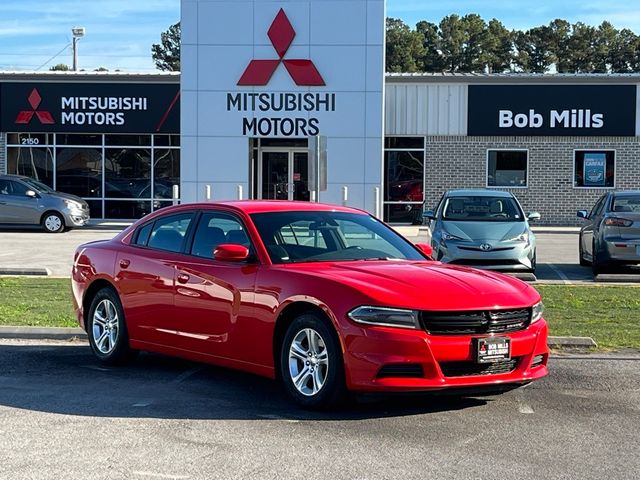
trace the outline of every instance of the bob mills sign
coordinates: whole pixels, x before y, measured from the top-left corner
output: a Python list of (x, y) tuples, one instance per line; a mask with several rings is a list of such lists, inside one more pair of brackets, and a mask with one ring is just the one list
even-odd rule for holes
[(469, 88), (468, 135), (473, 136), (499, 135), (512, 136), (517, 135), (540, 136), (636, 136), (636, 97), (637, 89), (634, 85), (472, 85)]

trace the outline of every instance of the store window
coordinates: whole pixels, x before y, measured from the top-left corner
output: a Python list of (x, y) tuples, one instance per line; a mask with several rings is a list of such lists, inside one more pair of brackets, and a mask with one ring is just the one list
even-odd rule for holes
[(397, 223), (420, 223), (424, 197), (425, 137), (386, 137), (385, 141), (384, 164), (384, 217), (385, 221)]
[(487, 186), (492, 187), (500, 187), (523, 188), (527, 187), (528, 167), (528, 150), (489, 150), (487, 154), (488, 158), (487, 175)]
[(615, 151), (611, 150), (576, 150), (574, 153), (574, 187), (581, 188), (613, 188), (615, 185)]
[(180, 135), (143, 135), (11, 133), (7, 133), (7, 173), (29, 176), (59, 191), (76, 195), (88, 201), (92, 218), (135, 219), (173, 203), (173, 187), (180, 184)]

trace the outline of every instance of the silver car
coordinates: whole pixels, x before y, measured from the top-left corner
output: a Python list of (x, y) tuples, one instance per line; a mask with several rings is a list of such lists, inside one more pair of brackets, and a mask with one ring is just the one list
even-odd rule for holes
[(590, 212), (583, 210), (578, 212), (578, 216), (587, 220), (580, 232), (579, 252), (580, 264), (584, 266), (591, 265), (595, 276), (617, 266), (636, 264), (640, 263), (640, 191), (630, 192), (609, 192), (600, 197)]
[(524, 214), (522, 208), (514, 195), (506, 191), (476, 190), (454, 190), (444, 194), (435, 210), (425, 210), (424, 215), (429, 221), (434, 258), (443, 262), (502, 271), (520, 271), (535, 272), (536, 264), (536, 242), (535, 237), (529, 226), (529, 221), (540, 219), (540, 214), (535, 212)]
[(32, 225), (40, 225), (45, 231), (53, 233), (61, 232), (68, 228), (84, 226), (88, 223), (90, 216), (87, 202), (76, 196), (55, 191), (43, 183), (27, 177), (12, 175), (0, 175), (0, 225), (22, 227)]

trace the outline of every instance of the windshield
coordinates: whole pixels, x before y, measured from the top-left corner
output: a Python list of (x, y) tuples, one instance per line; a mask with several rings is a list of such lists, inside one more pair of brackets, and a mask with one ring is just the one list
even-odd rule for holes
[(615, 212), (640, 213), (640, 195), (635, 196), (616, 196), (613, 203), (612, 207), (612, 211)]
[(444, 220), (465, 221), (484, 221), (505, 222), (524, 221), (524, 217), (520, 208), (516, 201), (512, 198), (508, 197), (474, 196), (458, 196), (447, 198), (443, 211), (442, 217)]
[(251, 217), (274, 264), (331, 261), (376, 260), (394, 259), (411, 260), (425, 260), (424, 256), (417, 251), (411, 244), (388, 227), (371, 216), (360, 214), (327, 211), (315, 212), (305, 211), (301, 212), (277, 212), (253, 214)]
[(48, 193), (54, 193), (54, 190), (49, 187), (46, 185), (38, 181), (31, 179), (23, 179), (24, 183), (25, 183), (30, 187), (35, 190), (39, 192)]

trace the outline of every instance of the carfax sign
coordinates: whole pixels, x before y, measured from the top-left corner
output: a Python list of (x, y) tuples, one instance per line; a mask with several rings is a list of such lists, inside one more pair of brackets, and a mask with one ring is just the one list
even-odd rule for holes
[(485, 136), (489, 135), (512, 136), (636, 136), (636, 98), (637, 90), (635, 85), (469, 85), (468, 117), (468, 136)]

